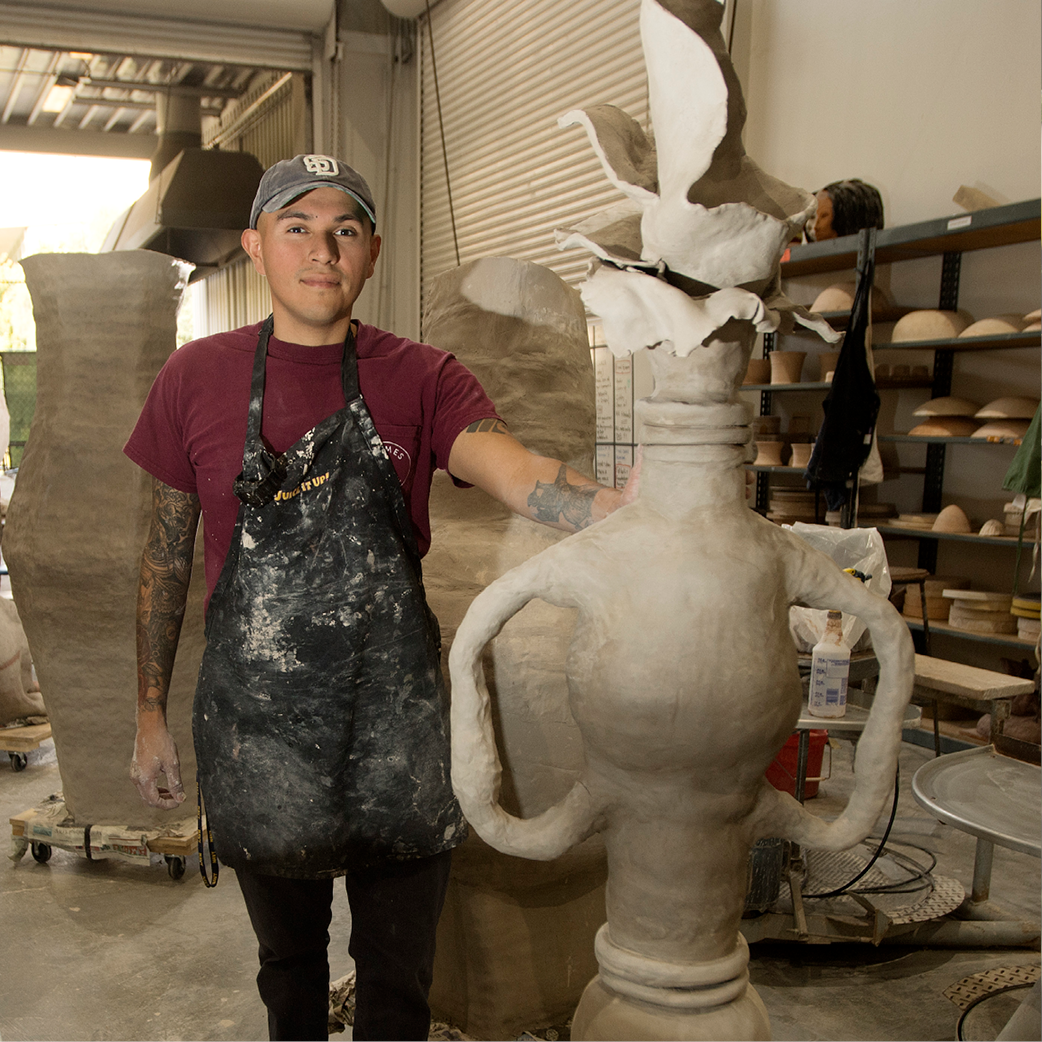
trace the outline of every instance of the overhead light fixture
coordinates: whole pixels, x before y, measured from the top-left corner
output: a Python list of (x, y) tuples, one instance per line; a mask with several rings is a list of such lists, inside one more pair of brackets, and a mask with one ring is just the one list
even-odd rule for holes
[(56, 84), (50, 90), (42, 107), (42, 111), (50, 113), (58, 113), (64, 110), (71, 101), (75, 93), (76, 87)]
[(417, 18), (426, 11), (426, 0), (382, 0), (384, 7), (394, 16), (405, 19), (413, 19)]

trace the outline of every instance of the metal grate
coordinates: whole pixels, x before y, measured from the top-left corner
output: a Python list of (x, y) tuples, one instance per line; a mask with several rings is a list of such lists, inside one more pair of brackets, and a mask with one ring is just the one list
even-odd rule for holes
[(968, 976), (954, 983), (942, 993), (961, 1010), (965, 1010), (978, 999), (1011, 986), (1032, 984), (1042, 977), (1042, 966), (1028, 966), (999, 967)]

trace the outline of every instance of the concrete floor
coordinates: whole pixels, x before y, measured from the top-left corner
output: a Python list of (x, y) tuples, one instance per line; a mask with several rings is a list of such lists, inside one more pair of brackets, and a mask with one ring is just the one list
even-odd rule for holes
[[(193, 864), (182, 881), (172, 881), (163, 867), (143, 868), (110, 861), (89, 862), (57, 849), (48, 863), (39, 865), (28, 854), (17, 863), (0, 860), (0, 918), (5, 932), (0, 955), (0, 1037), (6, 1040), (266, 1039), (266, 1020), (255, 990), (255, 942), (231, 872), (224, 873), (216, 890), (205, 889)], [(816, 946), (761, 941), (752, 946), (751, 977), (769, 1012), (775, 1039), (954, 1039), (960, 1010), (943, 994), (946, 988), (971, 974), (1000, 967), (1038, 966), (1037, 949), (912, 949), (854, 944)], [(934, 850), (940, 860), (934, 872), (970, 886), (973, 871), (974, 839), (925, 815), (911, 797), (910, 777), (933, 754), (906, 742), (901, 759), (904, 784), (894, 833)], [(44, 743), (21, 774), (10, 771), (0, 752), (0, 821), (39, 804), (62, 786), (51, 743)], [(1032, 857), (996, 848), (991, 897), (1019, 916), (1037, 920), (1040, 913), (1040, 862)], [(833, 773), (809, 808), (826, 817), (837, 813), (850, 789), (849, 743), (842, 741), (834, 751)], [(332, 978), (344, 976), (352, 968), (347, 952), (349, 924), (346, 898), (338, 888), (330, 951)], [(979, 1021), (974, 1038), (995, 1038), (998, 1029)], [(1009, 1014), (995, 1010), (998, 1025)]]

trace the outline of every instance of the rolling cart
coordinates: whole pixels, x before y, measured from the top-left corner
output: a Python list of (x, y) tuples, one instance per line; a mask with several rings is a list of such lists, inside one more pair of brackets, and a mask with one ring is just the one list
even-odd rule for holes
[(129, 826), (87, 825), (72, 824), (61, 794), (51, 797), (40, 806), (11, 817), (12, 839), (11, 861), (18, 862), (28, 850), (37, 862), (42, 864), (50, 859), (53, 848), (68, 850), (90, 860), (114, 859), (141, 865), (165, 864), (171, 879), (178, 880), (184, 876), (187, 860), (197, 854), (199, 834), (195, 822), (190, 819), (160, 830), (151, 830)]
[(38, 748), (42, 742), (51, 737), (52, 731), (50, 723), (0, 727), (0, 750), (6, 751), (9, 756), (11, 769), (16, 772), (24, 771), (28, 762), (27, 753)]

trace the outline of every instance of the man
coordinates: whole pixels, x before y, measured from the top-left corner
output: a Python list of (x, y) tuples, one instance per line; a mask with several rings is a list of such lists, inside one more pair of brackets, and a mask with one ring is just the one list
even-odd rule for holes
[(371, 192), (358, 173), (331, 157), (311, 155), (277, 163), (263, 175), (242, 245), (271, 288), (272, 316), (267, 322), (192, 342), (173, 354), (158, 377), (125, 452), (153, 476), (153, 515), (142, 561), (138, 610), (139, 722), (131, 774), (147, 804), (173, 809), (183, 801), (177, 750), (165, 722), (167, 691), (185, 604), (198, 518), (204, 517), (207, 643), (195, 699), (193, 725), (201, 788), (220, 861), (234, 868), (260, 945), (259, 986), (273, 1039), (326, 1038), (331, 879), (344, 875), (352, 912), (351, 951), (357, 972), (355, 1038), (427, 1038), (435, 930), (445, 892), (452, 848), (464, 839), (465, 825), (451, 791), (445, 703), (436, 623), (424, 599), (419, 560), (429, 544), (428, 493), (434, 466), (446, 468), (457, 482), (477, 485), (525, 517), (574, 532), (619, 507), (623, 494), (591, 482), (559, 462), (531, 454), (512, 437), (474, 377), (453, 356), (353, 321), (352, 307), (375, 267), (381, 246)]

